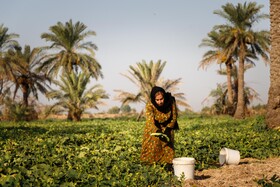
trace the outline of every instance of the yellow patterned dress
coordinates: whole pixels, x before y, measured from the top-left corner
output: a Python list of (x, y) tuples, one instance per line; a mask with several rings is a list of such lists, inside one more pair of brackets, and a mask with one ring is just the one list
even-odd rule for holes
[[(150, 164), (155, 163), (166, 163), (171, 164), (173, 159), (175, 155), (174, 146), (174, 131), (173, 129), (176, 122), (177, 124), (177, 119), (176, 104), (174, 103), (172, 104), (172, 108), (169, 112), (165, 113), (160, 112), (151, 102), (148, 102), (146, 106), (146, 122), (144, 130), (142, 146), (140, 160), (145, 163)], [(171, 141), (168, 142), (156, 136), (151, 136), (151, 133), (160, 132), (158, 131), (164, 132), (167, 126), (168, 128), (168, 133), (166, 133)], [(155, 121), (159, 122), (160, 125), (155, 124)], [(166, 124), (163, 122), (169, 122)]]

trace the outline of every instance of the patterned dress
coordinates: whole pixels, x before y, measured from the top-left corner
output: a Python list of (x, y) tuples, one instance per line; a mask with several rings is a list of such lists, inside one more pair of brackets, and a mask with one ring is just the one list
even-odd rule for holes
[[(158, 110), (151, 102), (148, 102), (146, 106), (146, 122), (144, 130), (142, 146), (141, 155), (140, 160), (145, 163), (150, 164), (157, 162), (158, 163), (166, 163), (171, 164), (173, 159), (175, 155), (174, 146), (174, 131), (173, 129), (176, 122), (177, 124), (177, 118), (176, 105), (174, 102), (172, 105), (172, 110), (167, 113), (163, 113)], [(169, 130), (167, 134), (170, 140), (168, 143), (165, 139), (162, 139), (156, 136), (151, 136), (151, 133), (159, 132), (160, 131), (164, 132), (164, 131), (167, 126)], [(155, 120), (159, 122), (160, 126), (155, 124)], [(167, 121), (170, 122), (164, 125), (161, 124)]]

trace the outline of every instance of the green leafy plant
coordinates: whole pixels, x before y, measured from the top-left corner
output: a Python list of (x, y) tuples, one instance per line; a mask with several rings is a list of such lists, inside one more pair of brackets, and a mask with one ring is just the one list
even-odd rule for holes
[(14, 101), (9, 98), (8, 98), (4, 101), (5, 105), (3, 112), (3, 117), (1, 117), (5, 120), (18, 121), (29, 121), (38, 119), (38, 114), (36, 110), (34, 108), (34, 103), (28, 106), (25, 105), (21, 102)]
[[(183, 186), (182, 182), (177, 179), (172, 172), (168, 172), (161, 164), (149, 165), (143, 165), (140, 160), (142, 136), (145, 121), (133, 121), (123, 118), (114, 119), (98, 119), (76, 122), (62, 121), (64, 120), (46, 121), (17, 122), (5, 121), (1, 122), (0, 129), (0, 186), (106, 186), (129, 187), (144, 186)], [(255, 126), (263, 124), (265, 118), (255, 118), (237, 121), (229, 117), (195, 117), (181, 116), (179, 120), (180, 130), (175, 132), (175, 149), (176, 157), (193, 157), (196, 161), (196, 170), (200, 170), (217, 167), (219, 151), (223, 147), (239, 150), (242, 158), (247, 157), (262, 159), (270, 157), (279, 157), (280, 152), (279, 147), (280, 135), (279, 131), (262, 128), (255, 128)]]
[(280, 180), (279, 175), (278, 177), (275, 173), (269, 180), (267, 177), (268, 176), (263, 176), (263, 178), (256, 181), (258, 185), (259, 185), (263, 187), (280, 187)]

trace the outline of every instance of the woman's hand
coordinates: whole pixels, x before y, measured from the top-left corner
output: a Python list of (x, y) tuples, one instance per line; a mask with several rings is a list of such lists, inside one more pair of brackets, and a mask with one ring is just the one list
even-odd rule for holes
[(162, 130), (159, 129), (155, 132), (158, 133), (162, 133)]
[(165, 134), (160, 132), (155, 132), (157, 133), (151, 133), (151, 137), (152, 136), (158, 137), (161, 141), (168, 142), (170, 141), (169, 137)]
[(161, 131), (165, 134), (169, 134), (171, 130), (172, 129), (167, 127), (163, 129), (165, 130)]

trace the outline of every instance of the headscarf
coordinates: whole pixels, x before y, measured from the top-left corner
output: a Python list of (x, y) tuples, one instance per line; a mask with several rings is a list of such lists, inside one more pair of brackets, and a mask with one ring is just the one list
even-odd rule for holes
[[(172, 105), (175, 100), (175, 99), (171, 94), (170, 92), (166, 92), (163, 88), (156, 86), (154, 86), (151, 91), (150, 97), (151, 99), (152, 104), (157, 108), (160, 112), (167, 113), (172, 109)], [(156, 102), (155, 100), (155, 96), (157, 92), (159, 92), (163, 93), (164, 101), (164, 102), (163, 106), (159, 106)]]

